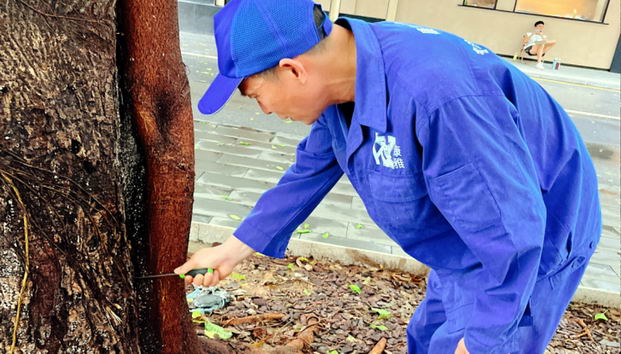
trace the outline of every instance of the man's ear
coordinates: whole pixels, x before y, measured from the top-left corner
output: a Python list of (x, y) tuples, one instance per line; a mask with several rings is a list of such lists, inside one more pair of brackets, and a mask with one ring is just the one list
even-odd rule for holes
[(302, 62), (298, 60), (288, 58), (280, 59), (279, 67), (284, 70), (284, 75), (290, 75), (294, 78), (298, 80), (303, 84), (308, 80), (308, 74)]

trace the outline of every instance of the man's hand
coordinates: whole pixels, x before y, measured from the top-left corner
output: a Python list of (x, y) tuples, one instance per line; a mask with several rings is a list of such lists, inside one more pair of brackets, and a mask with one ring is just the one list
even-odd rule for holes
[(184, 274), (193, 269), (200, 268), (212, 268), (215, 272), (202, 275), (197, 275), (196, 277), (188, 276), (185, 277), (185, 282), (203, 286), (214, 286), (221, 280), (230, 275), (235, 266), (255, 252), (255, 251), (232, 235), (221, 245), (214, 247), (209, 247), (203, 248), (194, 253), (188, 261), (173, 271), (178, 274)]
[(464, 338), (462, 338), (459, 342), (455, 351), (455, 354), (469, 354), (469, 352), (466, 347), (465, 344)]

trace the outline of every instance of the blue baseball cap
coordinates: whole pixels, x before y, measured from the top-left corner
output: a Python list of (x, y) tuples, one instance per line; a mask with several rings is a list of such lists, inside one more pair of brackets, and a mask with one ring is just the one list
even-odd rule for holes
[(214, 30), (218, 55), (219, 73), (198, 103), (199, 111), (204, 114), (213, 114), (220, 110), (228, 100), (244, 78), (276, 66), (281, 59), (295, 57), (306, 52), (319, 43), (321, 39), (331, 32), (332, 24), (319, 5), (310, 0), (232, 0), (214, 16)]

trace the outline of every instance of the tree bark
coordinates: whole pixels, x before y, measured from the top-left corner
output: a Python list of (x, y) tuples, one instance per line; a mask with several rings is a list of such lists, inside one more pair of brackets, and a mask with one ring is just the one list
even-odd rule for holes
[[(168, 273), (185, 261), (192, 211), (194, 180), (194, 158), (193, 121), (190, 101), (189, 86), (181, 56), (178, 33), (177, 2), (168, 0), (120, 0), (119, 6), (121, 37), (121, 53), (119, 58), (125, 73), (123, 77), (123, 88), (137, 127), (140, 143), (146, 158), (147, 245), (148, 253), (135, 255), (138, 261), (146, 264), (146, 272), (150, 274)], [(159, 278), (137, 286), (152, 291), (139, 291), (140, 300), (153, 310), (141, 317), (141, 328), (151, 327), (152, 330), (142, 332), (141, 338), (144, 348), (171, 353), (188, 353), (199, 352), (197, 338), (188, 317), (178, 313), (188, 313), (183, 284), (178, 278)]]
[(124, 202), (118, 165), (119, 112), (115, 47), (116, 30), (114, 1), (69, 1), (44, 3), (30, 0), (0, 2), (0, 98), (2, 106), (0, 114), (0, 217), (2, 228), (0, 243), (0, 352), (11, 352), (15, 330), (15, 346), (23, 352), (67, 352), (95, 347), (110, 352), (138, 352), (138, 341), (130, 253), (124, 227)]
[[(133, 281), (136, 275), (168, 272), (185, 260), (191, 213), (193, 185), (193, 129), (188, 86), (179, 52), (176, 1), (125, 0), (117, 5), (114, 0), (61, 1), (0, 0), (0, 352), (48, 353), (69, 352), (199, 352), (199, 346), (188, 319), (182, 281), (174, 278), (155, 281)], [(119, 17), (121, 38), (117, 51), (117, 12)]]

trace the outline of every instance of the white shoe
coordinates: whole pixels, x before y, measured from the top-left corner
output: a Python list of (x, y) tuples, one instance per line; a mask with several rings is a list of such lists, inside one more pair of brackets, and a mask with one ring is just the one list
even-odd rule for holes
[(538, 62), (540, 63), (537, 63), (535, 67), (538, 69), (539, 69), (543, 70), (544, 68), (544, 66), (542, 62)]

